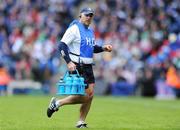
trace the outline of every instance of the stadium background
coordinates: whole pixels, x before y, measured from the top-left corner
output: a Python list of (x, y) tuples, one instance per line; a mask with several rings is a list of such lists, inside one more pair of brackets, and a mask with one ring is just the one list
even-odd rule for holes
[[(180, 2), (177, 0), (95, 0), (11, 0), (0, 0), (0, 7), (0, 86), (1, 95), (4, 95), (9, 83), (15, 81), (31, 80), (40, 82), (42, 86), (42, 94), (55, 94), (55, 85), (59, 78), (65, 73), (66, 67), (65, 63), (59, 56), (56, 51), (57, 43), (61, 38), (65, 30), (73, 19), (78, 17), (80, 8), (84, 6), (89, 6), (95, 9), (96, 13), (94, 17), (93, 26), (98, 44), (103, 46), (103, 43), (111, 43), (114, 49), (112, 53), (104, 53), (99, 55), (95, 55), (95, 64), (96, 88), (95, 93), (101, 95), (117, 95), (126, 96), (131, 95), (154, 96), (161, 98), (175, 98), (174, 88), (179, 96), (180, 84), (178, 78), (180, 64), (179, 60), (180, 56), (180, 6)], [(13, 93), (20, 94), (27, 94), (32, 92), (28, 89), (16, 89)], [(175, 77), (171, 81), (170, 77)]]

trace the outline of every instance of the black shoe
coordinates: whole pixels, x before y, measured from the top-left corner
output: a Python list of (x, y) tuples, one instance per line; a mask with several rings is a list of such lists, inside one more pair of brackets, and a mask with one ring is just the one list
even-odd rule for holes
[(49, 106), (47, 110), (47, 116), (50, 118), (54, 112), (58, 111), (59, 110), (55, 103), (56, 103), (56, 98), (54, 97), (53, 96), (50, 102)]
[(87, 125), (88, 124), (81, 124), (75, 127), (79, 128), (88, 128)]

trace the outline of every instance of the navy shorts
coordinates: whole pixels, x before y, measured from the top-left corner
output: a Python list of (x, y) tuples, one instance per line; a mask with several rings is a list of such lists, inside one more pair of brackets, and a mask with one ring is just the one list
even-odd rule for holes
[[(74, 63), (76, 64), (76, 68), (78, 71), (80, 75), (80, 76), (84, 77), (86, 85), (87, 84), (95, 83), (94, 73), (93, 72), (93, 68), (91, 64), (80, 64)], [(88, 86), (85, 87), (88, 88)]]

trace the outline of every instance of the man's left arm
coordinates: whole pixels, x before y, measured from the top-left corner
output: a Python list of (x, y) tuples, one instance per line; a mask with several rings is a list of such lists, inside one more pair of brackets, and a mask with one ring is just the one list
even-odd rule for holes
[(112, 50), (112, 46), (109, 44), (102, 46), (95, 45), (94, 48), (94, 53), (99, 53), (104, 51), (109, 52), (113, 51)]

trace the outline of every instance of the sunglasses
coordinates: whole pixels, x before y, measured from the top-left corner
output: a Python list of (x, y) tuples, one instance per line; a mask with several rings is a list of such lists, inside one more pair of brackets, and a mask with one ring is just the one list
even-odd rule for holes
[(86, 17), (93, 17), (93, 14), (89, 13), (91, 14), (85, 14)]

